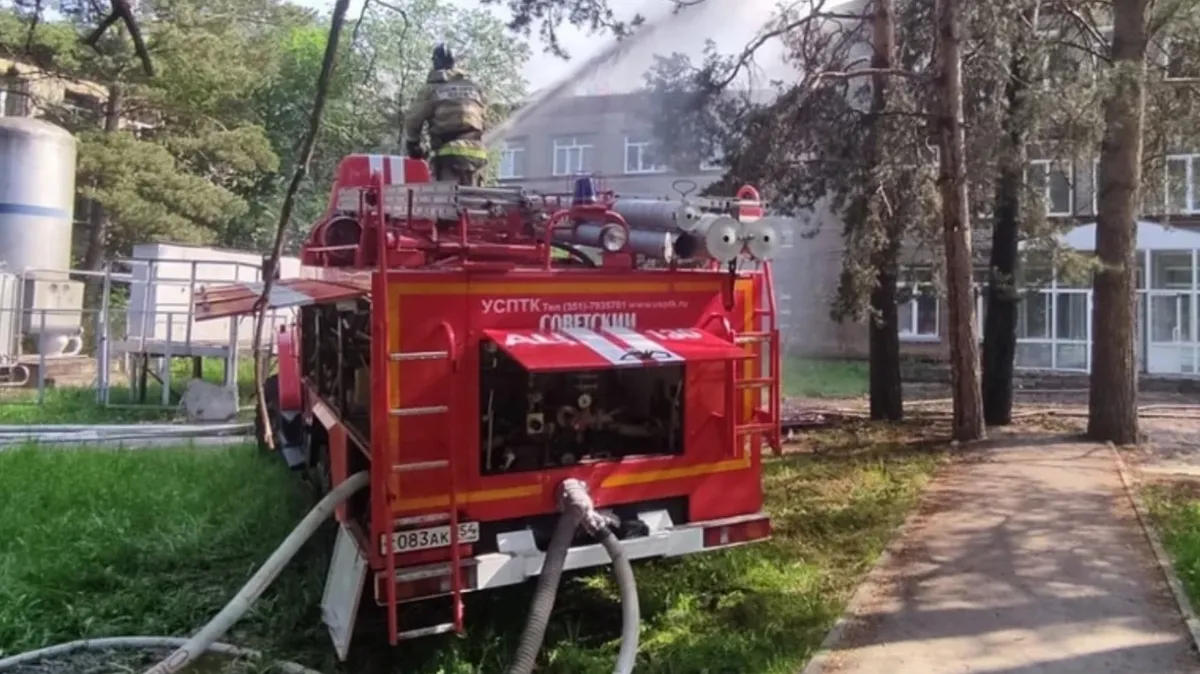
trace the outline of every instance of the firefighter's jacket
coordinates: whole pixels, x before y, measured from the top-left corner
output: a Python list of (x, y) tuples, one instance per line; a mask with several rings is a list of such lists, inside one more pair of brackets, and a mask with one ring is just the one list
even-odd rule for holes
[(486, 102), (482, 90), (459, 69), (432, 70), (427, 77), (426, 85), (414, 103), (404, 122), (404, 135), (407, 142), (419, 141), (422, 127), (428, 121), (432, 155), (439, 156), (457, 155), (486, 160), (487, 153), (482, 144), (482, 137)]

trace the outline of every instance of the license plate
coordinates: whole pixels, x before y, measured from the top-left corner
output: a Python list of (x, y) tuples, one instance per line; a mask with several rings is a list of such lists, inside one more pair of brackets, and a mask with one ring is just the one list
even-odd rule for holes
[[(451, 530), (449, 525), (438, 526), (397, 532), (393, 533), (393, 548), (395, 553), (404, 553), (450, 546)], [(464, 522), (458, 524), (458, 540), (459, 544), (476, 543), (480, 537), (479, 522)]]

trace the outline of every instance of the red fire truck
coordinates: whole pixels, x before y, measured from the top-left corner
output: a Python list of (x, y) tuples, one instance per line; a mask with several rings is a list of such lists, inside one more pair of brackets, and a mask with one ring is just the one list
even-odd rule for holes
[[(778, 246), (775, 226), (752, 186), (730, 197), (647, 198), (613, 194), (593, 176), (577, 176), (557, 194), (432, 182), (425, 162), (396, 156), (352, 155), (341, 161), (327, 214), (314, 225), (303, 248), (301, 277), (275, 280), (266, 301), (271, 308), (295, 308), (295, 321), (276, 335), (278, 366), (266, 397), (277, 447), (293, 468), (313, 470), (334, 486), (358, 471), (369, 471), (370, 487), (338, 508), (339, 530), (322, 607), (339, 655), (345, 657), (361, 606), (373, 604), (386, 613), (390, 642), (464, 629), (462, 594), (522, 583), (539, 575), (556, 512), (555, 487), (567, 478), (582, 480), (631, 559), (674, 557), (749, 543), (771, 535), (761, 487), (761, 448), (780, 446), (780, 356), (770, 262)], [(202, 290), (195, 305), (199, 316), (217, 319), (253, 313), (263, 294), (262, 284), (239, 284)], [(567, 570), (605, 565), (610, 559), (601, 545), (579, 539), (566, 556)], [(445, 602), (444, 618), (415, 625), (410, 603)]]

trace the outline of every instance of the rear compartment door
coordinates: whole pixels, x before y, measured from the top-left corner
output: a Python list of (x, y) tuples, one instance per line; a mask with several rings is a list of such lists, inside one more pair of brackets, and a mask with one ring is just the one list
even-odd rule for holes
[(484, 330), (484, 334), (530, 372), (645, 367), (659, 365), (744, 359), (748, 356), (744, 349), (722, 338), (701, 329), (689, 328), (640, 331), (622, 327), (610, 327), (595, 330), (574, 328), (550, 332), (529, 330)]

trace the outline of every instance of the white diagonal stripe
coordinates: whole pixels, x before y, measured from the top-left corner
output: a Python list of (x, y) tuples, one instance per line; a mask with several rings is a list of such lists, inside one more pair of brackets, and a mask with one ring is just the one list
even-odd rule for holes
[(403, 157), (395, 156), (388, 156), (390, 172), (390, 184), (397, 185), (402, 185), (406, 183), (405, 161)]
[(684, 359), (657, 342), (634, 330), (623, 327), (607, 327), (604, 331), (615, 335), (635, 349), (650, 352), (652, 359), (658, 362), (682, 362)]
[(581, 328), (568, 328), (560, 331), (591, 349), (610, 363), (614, 365), (622, 365), (631, 366), (641, 364), (637, 358), (623, 358), (629, 352), (593, 330)]

